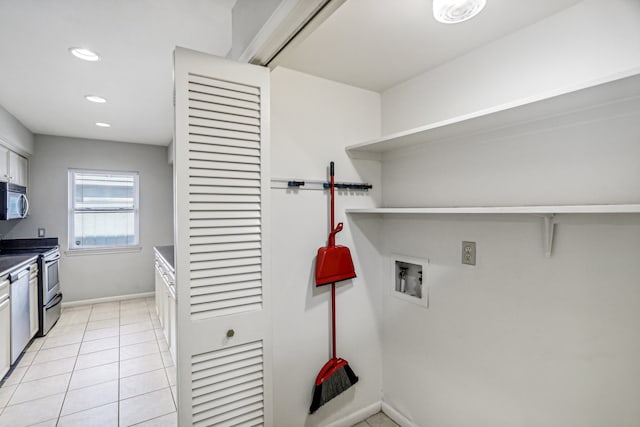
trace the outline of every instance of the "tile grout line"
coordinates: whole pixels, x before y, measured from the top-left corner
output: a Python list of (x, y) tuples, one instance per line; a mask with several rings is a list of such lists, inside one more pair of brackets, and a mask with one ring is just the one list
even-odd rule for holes
[[(5, 406), (4, 404), (2, 408), (0, 411), (0, 417), (1, 417), (7, 407), (10, 406), (9, 403), (13, 397), (18, 388), (18, 386), (22, 383), (20, 382), (16, 383), (18, 384), (12, 385), (14, 388), (14, 389), (10, 394), (9, 398), (7, 400)], [(26, 370), (25, 373), (26, 375)]]
[[(101, 404), (100, 405), (89, 408), (84, 409), (73, 412), (71, 412), (60, 417), (65, 417), (78, 414), (84, 412), (90, 411), (95, 409), (100, 408), (111, 405), (112, 405), (119, 402), (111, 402), (107, 403)], [(59, 418), (55, 420), (57, 420), (57, 423), (59, 423)], [(51, 420), (45, 420), (47, 421), (42, 421), (44, 422), (49, 421)]]
[(151, 418), (147, 420), (139, 421), (141, 422), (132, 425), (129, 427), (133, 427), (138, 426), (144, 423), (146, 423), (150, 421), (156, 420), (160, 418), (164, 417), (173, 413), (174, 412), (170, 412), (170, 413), (157, 416), (153, 418)]
[[(171, 383), (171, 379), (169, 378), (169, 374), (167, 370), (164, 359), (162, 355), (162, 350), (160, 353), (160, 357), (161, 357), (165, 375), (169, 388), (169, 389), (174, 406), (174, 407), (177, 413), (177, 400), (174, 395)], [(160, 347), (158, 341), (159, 340), (157, 340), (158, 348), (160, 351)], [(164, 335), (161, 335), (163, 339), (164, 339)], [(154, 328), (154, 332), (155, 334), (155, 330)], [(175, 366), (175, 362), (174, 360), (174, 364)], [(157, 338), (157, 334), (156, 337)]]
[(121, 340), (120, 327), (121, 327), (120, 322), (121, 313), (122, 307), (122, 303), (118, 301), (118, 356), (117, 379), (117, 398), (118, 396), (117, 404), (117, 408), (116, 415), (117, 425), (120, 426), (120, 408), (121, 404), (120, 395), (121, 382), (120, 373), (121, 368), (120, 351)]
[[(76, 354), (76, 358), (72, 369), (70, 378), (66, 388), (61, 406), (58, 415), (56, 422), (56, 427), (57, 427), (60, 421), (62, 411), (68, 395), (70, 384), (75, 372), (75, 368), (77, 364), (80, 350), (82, 346), (83, 338), (78, 348), (78, 353)], [(93, 305), (90, 305), (89, 315), (83, 331), (82, 336), (84, 338), (88, 321), (93, 310)]]

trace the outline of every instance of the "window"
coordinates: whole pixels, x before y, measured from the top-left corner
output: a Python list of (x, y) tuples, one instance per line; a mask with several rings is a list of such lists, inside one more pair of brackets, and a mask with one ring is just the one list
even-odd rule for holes
[(115, 172), (103, 171), (69, 170), (69, 249), (89, 249), (137, 246), (139, 242), (138, 231), (139, 203), (138, 172)]

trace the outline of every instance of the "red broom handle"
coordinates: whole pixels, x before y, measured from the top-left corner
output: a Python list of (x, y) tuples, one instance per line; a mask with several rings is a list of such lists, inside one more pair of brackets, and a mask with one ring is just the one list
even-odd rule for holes
[(330, 234), (333, 238), (333, 241), (328, 243), (331, 247), (335, 246), (335, 234), (333, 233), (334, 229), (334, 164), (333, 160), (330, 164)]
[[(330, 209), (330, 234), (333, 241), (329, 241), (329, 246), (335, 246), (335, 233), (333, 233), (334, 229), (334, 177), (335, 173), (334, 168), (334, 163), (332, 160), (330, 163)], [(336, 347), (336, 302), (335, 283), (331, 283), (331, 299), (332, 321), (332, 355), (335, 360), (337, 352)]]
[(335, 289), (335, 283), (332, 283), (331, 286), (332, 309), (332, 355), (335, 360), (337, 354), (336, 345), (336, 310), (335, 306), (336, 306), (335, 300), (336, 296)]

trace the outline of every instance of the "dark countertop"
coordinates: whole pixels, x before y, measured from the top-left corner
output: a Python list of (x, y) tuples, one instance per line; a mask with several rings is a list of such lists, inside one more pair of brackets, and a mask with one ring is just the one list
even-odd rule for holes
[(165, 246), (155, 246), (154, 248), (156, 252), (165, 262), (171, 269), (173, 273), (175, 273), (174, 258), (174, 245), (167, 245)]
[(0, 276), (4, 275), (13, 271), (19, 268), (30, 264), (36, 261), (38, 257), (38, 254), (26, 254), (22, 255), (0, 255)]
[(18, 239), (6, 239), (0, 240), (0, 253), (5, 252), (10, 252), (13, 250), (24, 250), (36, 248), (46, 248), (58, 246), (58, 237), (52, 238), (40, 238)]

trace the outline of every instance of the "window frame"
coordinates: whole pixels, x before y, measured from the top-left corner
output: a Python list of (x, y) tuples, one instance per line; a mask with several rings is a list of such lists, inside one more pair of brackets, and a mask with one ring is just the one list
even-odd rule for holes
[[(68, 171), (68, 210), (67, 214), (68, 218), (68, 250), (75, 253), (84, 252), (98, 253), (102, 252), (125, 251), (135, 250), (140, 248), (140, 231), (139, 227), (140, 207), (140, 187), (139, 182), (140, 174), (136, 171), (122, 171), (110, 170), (90, 169), (70, 168)], [(134, 182), (134, 204), (133, 209), (76, 209), (75, 204), (76, 188), (75, 183), (77, 174), (88, 174), (132, 177)], [(134, 242), (130, 244), (97, 246), (84, 247), (75, 245), (75, 216), (76, 212), (118, 213), (133, 212), (134, 216)]]

